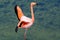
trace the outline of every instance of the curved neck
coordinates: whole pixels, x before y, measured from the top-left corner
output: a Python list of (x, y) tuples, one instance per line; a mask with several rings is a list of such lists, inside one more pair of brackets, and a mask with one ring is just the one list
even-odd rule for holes
[(31, 10), (32, 21), (34, 22), (34, 17), (33, 6), (32, 5), (30, 6)]

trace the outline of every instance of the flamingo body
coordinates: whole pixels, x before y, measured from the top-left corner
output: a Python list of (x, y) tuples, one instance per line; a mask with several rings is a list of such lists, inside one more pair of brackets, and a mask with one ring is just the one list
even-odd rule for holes
[(24, 28), (31, 28), (29, 27), (33, 24), (32, 19), (25, 16), (22, 16), (20, 20), (23, 22), (21, 27)]

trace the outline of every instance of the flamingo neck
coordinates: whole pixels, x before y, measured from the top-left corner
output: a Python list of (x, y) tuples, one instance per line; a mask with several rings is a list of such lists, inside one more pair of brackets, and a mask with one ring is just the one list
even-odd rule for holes
[(31, 6), (31, 12), (32, 20), (34, 23), (34, 17), (33, 6), (31, 4), (30, 8)]

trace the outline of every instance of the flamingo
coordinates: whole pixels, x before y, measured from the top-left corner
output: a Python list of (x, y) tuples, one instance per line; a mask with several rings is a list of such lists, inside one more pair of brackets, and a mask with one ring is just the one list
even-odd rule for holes
[(26, 36), (27, 30), (31, 27), (34, 22), (34, 15), (33, 8), (36, 4), (36, 2), (31, 2), (30, 6), (31, 12), (31, 14), (32, 18), (30, 18), (24, 15), (20, 7), (16, 5), (15, 7), (15, 11), (18, 19), (19, 21), (17, 27), (15, 28), (15, 32), (19, 31), (18, 30), (18, 28), (22, 28), (25, 29), (24, 38), (24, 40), (26, 40)]

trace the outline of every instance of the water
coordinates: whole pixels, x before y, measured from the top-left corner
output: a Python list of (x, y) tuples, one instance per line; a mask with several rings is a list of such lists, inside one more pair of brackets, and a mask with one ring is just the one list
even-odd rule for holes
[[(23, 11), (23, 12), (26, 16), (31, 17), (30, 10), (30, 3), (33, 2), (33, 1), (38, 3), (39, 2), (44, 3), (44, 5), (36, 6), (34, 7), (35, 21), (31, 28), (28, 30), (27, 35), (27, 39), (30, 40), (60, 40), (60, 0), (28, 0), (30, 1), (26, 0), (0, 0), (0, 40), (25, 40), (23, 39), (24, 35), (23, 36), (24, 33), (24, 29), (19, 29), (18, 33), (15, 33), (15, 28), (18, 22), (18, 20), (14, 10), (15, 5), (19, 5)], [(22, 6), (22, 4), (23, 4), (23, 5)], [(35, 8), (36, 8), (36, 9), (35, 10)], [(28, 11), (27, 12), (27, 10), (28, 10)]]

